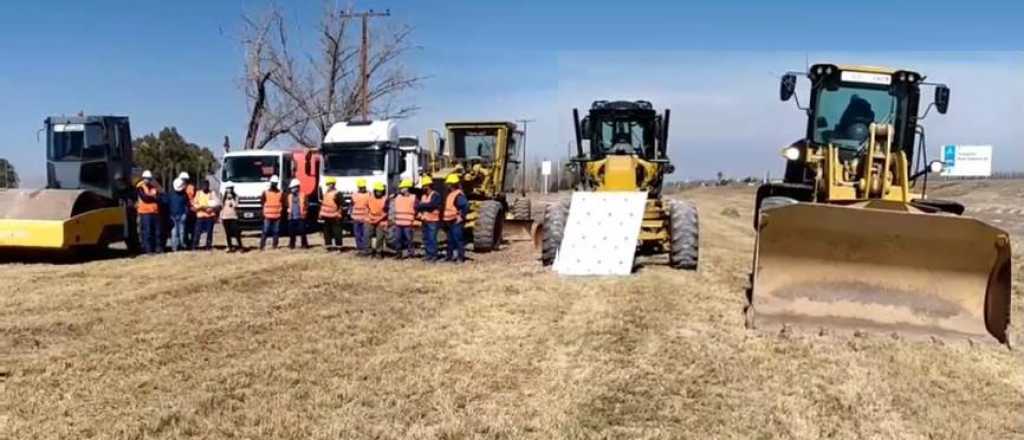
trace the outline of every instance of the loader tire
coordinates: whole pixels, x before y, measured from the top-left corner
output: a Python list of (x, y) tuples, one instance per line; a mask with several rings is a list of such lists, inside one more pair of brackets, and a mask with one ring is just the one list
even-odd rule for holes
[(543, 220), (542, 227), (543, 238), (542, 245), (542, 253), (541, 257), (542, 265), (547, 266), (553, 264), (564, 236), (565, 226), (568, 218), (569, 208), (568, 204), (562, 203), (547, 206)]
[(793, 198), (782, 196), (770, 196), (762, 199), (758, 209), (754, 216), (755, 216), (754, 221), (755, 227), (760, 224), (760, 219), (759, 219), (761, 212), (770, 209), (799, 203), (799, 201)]
[(481, 203), (478, 216), (472, 233), (475, 252), (489, 252), (498, 249), (501, 242), (504, 217), (501, 203), (494, 201), (486, 201)]
[(699, 222), (698, 211), (692, 203), (681, 201), (671, 201), (669, 214), (670, 220), (670, 254), (669, 259), (670, 266), (677, 269), (696, 270), (698, 266), (699, 252)]
[(512, 207), (512, 211), (513, 219), (527, 221), (531, 219), (532, 215), (531, 211), (532, 207), (530, 199), (523, 197), (519, 197), (514, 200)]

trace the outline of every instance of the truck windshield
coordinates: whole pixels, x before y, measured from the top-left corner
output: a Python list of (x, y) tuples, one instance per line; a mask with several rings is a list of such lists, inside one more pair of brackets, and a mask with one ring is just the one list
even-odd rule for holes
[(871, 123), (895, 123), (897, 99), (885, 87), (874, 88), (859, 86), (841, 86), (834, 88), (820, 89), (815, 107), (813, 136), (816, 143), (829, 143), (845, 149), (858, 149), (869, 137), (868, 129)]
[(466, 159), (470, 158), (493, 159), (498, 136), (498, 128), (492, 128), (489, 129), (454, 130), (452, 134), (454, 140), (453, 153), (456, 158)]
[(343, 177), (365, 176), (383, 172), (385, 167), (386, 150), (369, 148), (374, 144), (362, 144), (361, 148), (355, 145), (344, 147), (325, 145), (322, 150), (323, 158), (323, 175)]
[(225, 182), (248, 183), (269, 181), (272, 176), (276, 175), (280, 176), (280, 164), (278, 156), (237, 156), (233, 157), (228, 157), (224, 159), (223, 179)]

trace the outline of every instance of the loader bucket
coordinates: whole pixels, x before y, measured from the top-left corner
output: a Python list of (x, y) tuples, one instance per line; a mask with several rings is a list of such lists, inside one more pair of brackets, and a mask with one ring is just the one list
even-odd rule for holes
[(761, 217), (755, 251), (753, 284), (749, 300), (748, 326), (761, 328), (784, 325), (825, 329), (875, 331), (917, 337), (967, 338), (1008, 343), (1007, 330), (1010, 312), (1010, 241), (1006, 232), (973, 218), (923, 213), (898, 203), (902, 210), (876, 209), (864, 205), (852, 206), (801, 203), (764, 210)]
[(0, 191), (0, 248), (65, 249), (75, 246), (97, 245), (114, 237), (113, 230), (120, 234), (120, 229), (126, 220), (124, 212), (116, 203), (94, 193), (78, 190), (51, 190), (19, 190)]

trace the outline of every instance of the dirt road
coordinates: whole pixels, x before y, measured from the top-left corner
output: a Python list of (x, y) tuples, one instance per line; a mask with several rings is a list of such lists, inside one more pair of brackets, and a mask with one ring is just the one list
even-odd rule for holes
[[(192, 253), (61, 266), (8, 264), (0, 266), (0, 438), (596, 438), (890, 438), (913, 439), (1024, 438), (1024, 354), (1001, 347), (951, 342), (911, 342), (877, 334), (859, 337), (763, 334), (745, 330), (741, 313), (751, 257), (751, 188), (694, 189), (682, 195), (698, 202), (703, 230), (700, 272), (676, 272), (651, 261), (634, 277), (613, 279), (562, 279), (541, 268), (530, 248), (523, 242), (460, 267), (391, 261), (377, 262), (315, 250), (306, 252)], [(1015, 261), (1014, 323), (1022, 321), (1021, 262)]]

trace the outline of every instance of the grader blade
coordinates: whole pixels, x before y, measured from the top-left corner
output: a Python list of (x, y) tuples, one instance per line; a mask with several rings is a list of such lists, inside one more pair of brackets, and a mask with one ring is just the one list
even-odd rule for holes
[(510, 241), (528, 241), (532, 239), (532, 233), (533, 221), (527, 220), (505, 219), (503, 227), (504, 231), (503, 232), (504, 239)]
[(866, 207), (801, 203), (762, 211), (755, 251), (754, 272), (748, 325), (761, 328), (783, 325), (826, 329), (875, 331), (909, 336), (967, 338), (1008, 343), (1007, 331), (1010, 313), (1011, 248), (1008, 233), (972, 218), (920, 213), (913, 209), (891, 210)]

